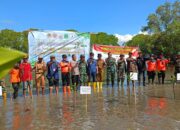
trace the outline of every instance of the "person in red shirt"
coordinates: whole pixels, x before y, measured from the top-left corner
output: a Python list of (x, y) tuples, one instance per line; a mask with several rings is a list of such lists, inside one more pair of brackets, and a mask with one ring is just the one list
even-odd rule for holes
[(145, 63), (147, 63), (147, 70), (148, 80), (148, 84), (150, 84), (150, 80), (152, 79), (152, 84), (154, 84), (154, 81), (156, 73), (157, 66), (156, 61), (154, 58), (154, 55), (151, 55), (150, 60), (149, 60)]
[(16, 99), (18, 95), (19, 86), (20, 84), (20, 73), (19, 64), (15, 64), (14, 68), (9, 72), (10, 76), (10, 81), (12, 84), (12, 86), (14, 90), (13, 94), (13, 98)]
[(20, 77), (23, 84), (23, 94), (24, 98), (26, 95), (26, 91), (28, 88), (29, 92), (29, 95), (32, 96), (32, 90), (31, 86), (32, 76), (32, 68), (30, 63), (28, 63), (28, 58), (26, 55), (23, 59), (23, 61), (20, 65)]
[(160, 85), (161, 83), (161, 78), (162, 80), (162, 84), (164, 84), (165, 77), (165, 73), (166, 71), (167, 65), (170, 61), (164, 58), (165, 57), (161, 54), (157, 60), (157, 64), (158, 76), (158, 81)]
[(60, 62), (61, 74), (62, 78), (63, 92), (66, 93), (66, 90), (69, 94), (70, 92), (70, 64), (68, 60), (67, 62), (67, 56), (66, 55), (62, 55), (63, 60)]

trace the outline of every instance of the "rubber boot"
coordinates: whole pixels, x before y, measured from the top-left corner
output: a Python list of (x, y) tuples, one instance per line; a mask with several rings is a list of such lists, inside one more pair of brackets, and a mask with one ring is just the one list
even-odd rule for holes
[(68, 92), (66, 90), (66, 86), (64, 86), (63, 89), (63, 93), (64, 93)]
[(92, 87), (91, 86), (91, 82), (88, 82), (88, 86)]
[(67, 92), (70, 93), (71, 93), (71, 89), (70, 86), (67, 86)]
[(7, 97), (7, 93), (6, 92), (2, 92), (4, 93), (2, 94), (4, 99), (8, 98)]
[(100, 91), (101, 93), (103, 89), (103, 82), (101, 82), (99, 83)]
[(97, 86), (96, 82), (93, 82), (93, 88), (96, 89), (96, 84)]
[(98, 93), (100, 90), (100, 82), (96, 82), (97, 90)]

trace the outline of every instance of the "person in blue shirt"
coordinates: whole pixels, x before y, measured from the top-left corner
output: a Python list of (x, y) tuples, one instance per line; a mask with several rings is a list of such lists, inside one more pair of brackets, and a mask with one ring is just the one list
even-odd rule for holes
[(56, 60), (55, 56), (51, 56), (50, 59), (49, 63), (48, 61), (47, 64), (47, 76), (46, 76), (48, 80), (49, 84), (49, 94), (51, 95), (53, 90), (53, 86), (54, 86), (56, 91), (56, 95), (58, 94), (59, 90), (59, 64)]
[(96, 85), (96, 81), (97, 67), (97, 62), (94, 58), (94, 53), (91, 52), (90, 55), (90, 57), (87, 61), (88, 75), (88, 86), (91, 86), (90, 82), (92, 81), (93, 82), (93, 86), (95, 89)]

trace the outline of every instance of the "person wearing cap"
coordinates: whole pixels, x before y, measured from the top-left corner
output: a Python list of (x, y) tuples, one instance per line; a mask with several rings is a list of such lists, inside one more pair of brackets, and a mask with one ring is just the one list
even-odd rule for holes
[(32, 78), (32, 69), (31, 65), (28, 61), (28, 56), (25, 56), (23, 59), (23, 61), (20, 65), (20, 75), (22, 83), (23, 89), (23, 94), (24, 98), (26, 95), (26, 91), (28, 88), (29, 94), (32, 98), (32, 85), (31, 87), (32, 82), (31, 84)]
[(59, 89), (59, 64), (56, 60), (55, 56), (53, 54), (51, 57), (50, 55), (50, 60), (51, 61), (47, 62), (47, 74), (46, 76), (48, 80), (49, 84), (49, 94), (52, 95), (53, 87), (55, 87), (56, 93), (56, 95), (58, 95)]
[(164, 73), (166, 73), (167, 65), (170, 61), (170, 60), (164, 58), (163, 54), (160, 54), (158, 60), (157, 58), (157, 63), (158, 77), (158, 81), (160, 85), (161, 83), (164, 84), (166, 74)]
[[(136, 60), (132, 57), (132, 52), (129, 52), (129, 57), (126, 59), (127, 65), (126, 69), (127, 67), (127, 86), (129, 86), (130, 80), (130, 73), (137, 73), (138, 69), (137, 68)], [(136, 81), (132, 80), (133, 88), (135, 86), (135, 82)]]
[(70, 83), (70, 64), (68, 60), (67, 62), (67, 56), (66, 55), (62, 55), (62, 60), (59, 65), (60, 65), (61, 71), (62, 82), (63, 88), (63, 92), (66, 93), (66, 92), (70, 93), (71, 92)]
[(141, 83), (141, 77), (143, 80), (143, 86), (145, 86), (146, 74), (146, 60), (142, 54), (142, 53), (140, 50), (138, 53), (139, 55), (136, 60), (138, 71), (138, 82), (140, 87)]
[(177, 74), (180, 73), (180, 53), (179, 51), (176, 57), (176, 59), (174, 63), (175, 67), (175, 72), (174, 73), (177, 80)]
[(126, 63), (124, 57), (124, 55), (122, 54), (120, 54), (120, 58), (117, 62), (117, 73), (118, 85), (120, 82), (121, 86), (122, 88), (124, 84), (124, 82), (126, 71)]
[(106, 63), (107, 71), (107, 85), (109, 85), (109, 81), (111, 81), (112, 87), (114, 86), (115, 75), (116, 67), (116, 62), (115, 58), (112, 57), (112, 53), (110, 51), (108, 54), (108, 58), (106, 58), (105, 63)]
[(146, 61), (147, 65), (147, 70), (148, 80), (148, 84), (150, 84), (151, 83), (150, 79), (151, 81), (152, 79), (152, 84), (154, 84), (155, 76), (156, 76), (157, 64), (153, 54), (150, 56), (150, 59)]
[(102, 89), (104, 78), (104, 71), (106, 64), (104, 60), (103, 61), (102, 56), (103, 55), (99, 54), (98, 54), (97, 58), (98, 56), (97, 63), (97, 70), (98, 68), (97, 73), (97, 79), (98, 83), (97, 81), (97, 86), (101, 87), (99, 88)]
[(85, 56), (83, 55), (81, 55), (80, 58), (80, 60), (78, 64), (80, 76), (80, 85), (82, 86), (83, 85), (87, 85), (87, 64), (85, 60)]
[(71, 72), (72, 78), (71, 76), (72, 81), (72, 85), (75, 91), (76, 90), (78, 89), (79, 79), (80, 75), (79, 74), (79, 70), (77, 58), (75, 54), (73, 54), (72, 57), (72, 61), (70, 63), (71, 68)]
[(43, 57), (39, 56), (38, 59), (38, 60), (35, 64), (34, 68), (35, 72), (36, 87), (36, 91), (37, 97), (39, 94), (39, 89), (42, 88), (42, 95), (44, 95), (45, 91), (45, 78), (46, 64), (43, 60)]
[(18, 92), (20, 85), (20, 72), (19, 65), (20, 64), (16, 63), (9, 73), (10, 75), (10, 81), (12, 84), (12, 86), (14, 90), (13, 95), (13, 99), (16, 99), (18, 96)]
[(102, 59), (102, 55), (101, 54), (98, 54), (97, 58), (98, 56), (97, 63), (97, 70), (98, 68), (97, 73), (97, 82), (98, 80), (97, 84), (98, 89), (100, 86), (100, 89), (102, 89), (104, 77), (105, 61)]
[(93, 83), (93, 87), (95, 88), (97, 83), (96, 82), (97, 67), (97, 62), (94, 58), (94, 53), (91, 52), (90, 55), (90, 57), (87, 61), (88, 75), (88, 85), (91, 86), (91, 80)]

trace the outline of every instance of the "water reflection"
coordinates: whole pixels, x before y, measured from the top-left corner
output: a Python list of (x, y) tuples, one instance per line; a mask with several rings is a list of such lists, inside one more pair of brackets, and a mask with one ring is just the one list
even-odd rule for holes
[(22, 129), (33, 130), (37, 130), (41, 129), (45, 130), (54, 129), (60, 129), (69, 130), (73, 129), (82, 130), (89, 130), (93, 129), (102, 130), (110, 129), (117, 130), (144, 129), (150, 130), (154, 129), (161, 130), (176, 129), (180, 129), (180, 108), (180, 103), (178, 99), (179, 98), (177, 93), (180, 92), (180, 87), (175, 87), (176, 97), (177, 99), (172, 98), (173, 94), (172, 88), (168, 86), (156, 87), (152, 86), (144, 87), (140, 86), (132, 87), (108, 87), (104, 86), (103, 90), (97, 89), (93, 89), (91, 95), (81, 95), (77, 92), (69, 94), (63, 94), (48, 96), (48, 95), (31, 98), (19, 98), (13, 101), (8, 100), (3, 102), (1, 99), (0, 106), (1, 113), (0, 116), (0, 125), (2, 130), (9, 129), (17, 130)]

